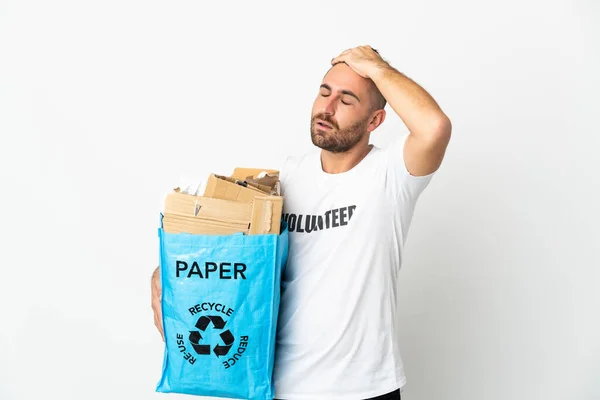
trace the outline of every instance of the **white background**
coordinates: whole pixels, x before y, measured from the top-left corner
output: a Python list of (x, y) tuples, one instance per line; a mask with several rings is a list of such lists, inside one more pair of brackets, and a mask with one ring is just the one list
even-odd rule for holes
[[(2, 220), (0, 298), (0, 399), (145, 399), (190, 397), (154, 393), (162, 364), (162, 342), (152, 323), (149, 280), (158, 258), (157, 227), (162, 198), (183, 176), (203, 177), (210, 172), (229, 173), (234, 166), (279, 168), (286, 155), (310, 150), (309, 121), (312, 102), (331, 59), (346, 48), (370, 43), (394, 66), (428, 89), (453, 121), (453, 135), (444, 164), (418, 203), (407, 245), (400, 293), (403, 327), (401, 345), (408, 381), (403, 400), (600, 399), (600, 237), (598, 93), (600, 7), (596, 1), (492, 1), (333, 2), (77, 1), (0, 1), (0, 163)], [(371, 138), (381, 146), (407, 130), (388, 105), (388, 119)]]

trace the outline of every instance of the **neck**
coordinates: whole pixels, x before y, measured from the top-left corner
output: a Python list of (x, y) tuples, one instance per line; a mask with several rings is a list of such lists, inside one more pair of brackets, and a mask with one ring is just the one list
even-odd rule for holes
[(345, 153), (334, 153), (324, 150), (321, 151), (321, 162), (323, 171), (330, 174), (336, 174), (346, 172), (350, 170), (360, 163), (368, 154), (373, 146), (368, 144), (368, 142), (363, 143), (361, 142)]

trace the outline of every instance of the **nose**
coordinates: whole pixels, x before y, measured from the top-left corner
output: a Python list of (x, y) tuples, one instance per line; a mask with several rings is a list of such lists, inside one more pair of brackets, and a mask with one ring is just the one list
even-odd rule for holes
[(336, 109), (336, 99), (334, 95), (331, 95), (323, 99), (322, 107), (321, 112), (332, 116), (335, 115)]

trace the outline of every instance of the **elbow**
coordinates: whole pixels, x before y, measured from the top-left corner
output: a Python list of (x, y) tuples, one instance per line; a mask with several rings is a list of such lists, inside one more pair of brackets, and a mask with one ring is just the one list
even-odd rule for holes
[(432, 136), (440, 140), (449, 140), (452, 132), (452, 124), (450, 120), (446, 115), (442, 113), (441, 115), (436, 117), (431, 128)]
[(413, 133), (424, 141), (430, 143), (449, 142), (452, 130), (452, 125), (450, 119), (445, 114), (440, 112), (432, 116), (425, 117), (424, 122), (418, 129), (411, 131)]

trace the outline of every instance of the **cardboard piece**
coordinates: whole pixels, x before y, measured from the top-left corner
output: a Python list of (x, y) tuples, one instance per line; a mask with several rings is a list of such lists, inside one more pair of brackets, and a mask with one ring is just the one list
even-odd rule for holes
[(269, 234), (271, 233), (280, 234), (280, 226), (283, 207), (283, 198), (280, 196), (264, 196), (260, 197), (256, 197), (253, 204), (249, 234)]
[(252, 213), (252, 205), (245, 203), (211, 198), (199, 196), (195, 196), (174, 191), (167, 196), (165, 200), (165, 213), (177, 214), (187, 216), (203, 217), (217, 219), (245, 221), (249, 221)]
[(174, 191), (166, 196), (162, 222), (165, 231), (171, 233), (216, 234), (223, 234), (244, 233), (248, 232), (252, 215), (252, 204), (190, 195)]
[[(279, 196), (279, 171), (243, 168), (236, 168), (231, 177), (210, 174), (204, 196), (196, 196), (183, 193), (176, 189), (166, 197), (163, 218), (163, 227), (166, 232), (175, 233), (210, 234), (221, 234), (225, 235), (237, 233), (252, 234), (279, 234), (283, 205), (283, 197)], [(266, 176), (258, 177), (262, 172), (266, 172)]]
[(240, 180), (244, 180), (258, 176), (260, 173), (265, 172), (269, 174), (275, 174), (279, 175), (279, 170), (266, 169), (244, 168), (238, 167), (233, 170), (231, 177)]
[(205, 197), (251, 203), (256, 196), (261, 196), (268, 195), (269, 193), (247, 184), (243, 185), (242, 181), (214, 174), (210, 174), (204, 194)]
[[(280, 195), (279, 171), (270, 169), (235, 168), (231, 178), (245, 181), (250, 185), (257, 187), (262, 190), (267, 192), (271, 195)], [(268, 186), (269, 190), (266, 189)]]

